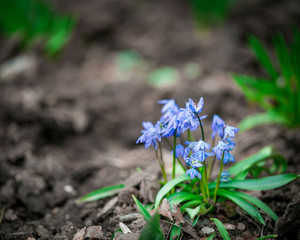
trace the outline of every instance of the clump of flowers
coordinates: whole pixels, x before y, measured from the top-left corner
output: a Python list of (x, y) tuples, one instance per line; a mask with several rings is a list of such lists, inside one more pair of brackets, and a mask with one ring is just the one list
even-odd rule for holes
[[(235, 161), (234, 157), (231, 153), (235, 146), (235, 142), (231, 139), (238, 133), (239, 129), (225, 124), (225, 122), (218, 115), (214, 115), (213, 120), (211, 125), (213, 144), (217, 135), (221, 138), (218, 144), (212, 148), (205, 140), (202, 120), (208, 116), (201, 114), (204, 106), (204, 101), (202, 96), (196, 104), (191, 98), (186, 103), (184, 108), (180, 108), (176, 103), (174, 99), (168, 100), (161, 100), (157, 102), (164, 105), (161, 111), (162, 115), (159, 121), (154, 125), (149, 122), (143, 122), (144, 130), (141, 131), (142, 135), (138, 138), (137, 143), (145, 143), (145, 149), (153, 145), (156, 153), (156, 157), (160, 166), (166, 184), (167, 180), (164, 161), (161, 150), (161, 142), (164, 140), (169, 143), (173, 154), (173, 160), (172, 179), (175, 179), (176, 160), (191, 179), (199, 179), (199, 185), (205, 202), (208, 202), (207, 198), (210, 198), (210, 192), (208, 188), (208, 182), (212, 166), (217, 158), (220, 162), (220, 171), (217, 180), (217, 185), (215, 191), (214, 204), (216, 200), (216, 194), (221, 179), (225, 179), (223, 172), (224, 164)], [(198, 129), (200, 129), (202, 138), (195, 142), (192, 132)], [(172, 145), (169, 139), (171, 136), (174, 140)], [(181, 143), (177, 145), (178, 138)], [(227, 181), (231, 178), (226, 177)]]

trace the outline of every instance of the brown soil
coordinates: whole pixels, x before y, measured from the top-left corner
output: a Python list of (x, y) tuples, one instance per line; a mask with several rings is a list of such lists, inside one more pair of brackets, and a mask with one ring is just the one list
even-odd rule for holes
[[(280, 1), (270, 0), (243, 1), (234, 8), (224, 25), (210, 30), (196, 30), (188, 4), (181, 0), (149, 1), (91, 0), (87, 3), (80, 0), (66, 1), (53, 1), (56, 8), (63, 12), (72, 12), (78, 19), (78, 25), (72, 39), (57, 59), (45, 58), (38, 45), (26, 50), (23, 54), (33, 60), (35, 66), (24, 72), (0, 83), (0, 152), (0, 209), (4, 214), (0, 227), (0, 239), (73, 239), (74, 234), (84, 227), (85, 236), (77, 239), (109, 239), (122, 221), (135, 233), (140, 233), (146, 223), (139, 215), (131, 196), (133, 194), (145, 203), (153, 201), (159, 177), (157, 166), (152, 151), (135, 145), (144, 121), (157, 121), (160, 109), (156, 102), (161, 99), (175, 98), (181, 106), (189, 98), (198, 99), (203, 95), (205, 102), (204, 112), (209, 116), (204, 122), (207, 128), (213, 114), (218, 114), (228, 123), (235, 126), (243, 117), (258, 110), (249, 108), (245, 99), (228, 76), (228, 71), (262, 76), (264, 73), (248, 49), (246, 39), (249, 34), (254, 34), (268, 44), (275, 32), (281, 31), (291, 38), (291, 23), (300, 23), (300, 5), (297, 0)], [(206, 237), (201, 230), (204, 226), (216, 228), (208, 219), (216, 216), (223, 222), (236, 226), (240, 223), (245, 224), (245, 229), (229, 230), (232, 239), (253, 239), (276, 232), (280, 239), (300, 239), (299, 224), (299, 181), (295, 181), (282, 188), (256, 194), (282, 217), (276, 224), (265, 215), (267, 226), (263, 228), (250, 219), (241, 209), (231, 206), (235, 214), (230, 215), (226, 205), (219, 205), (216, 215), (202, 216), (194, 229), (186, 225), (182, 239)], [(239, 134), (236, 158), (242, 159), (256, 152), (265, 145), (272, 144), (288, 159), (288, 172), (300, 173), (300, 136), (299, 131), (276, 126), (264, 126)], [(157, 88), (149, 84), (144, 70), (136, 69), (127, 77), (119, 74), (116, 63), (117, 55), (124, 50), (134, 50), (140, 54), (148, 69), (164, 66), (173, 66), (179, 71), (180, 79), (175, 85)], [(116, 197), (80, 205), (76, 204), (76, 199), (95, 189), (109, 185), (120, 183), (126, 180), (128, 187)], [(3, 51), (0, 55), (1, 65), (21, 53), (14, 41), (1, 39), (0, 44)], [(200, 66), (200, 76), (196, 78), (187, 77), (184, 71), (186, 64), (192, 62)], [(137, 235), (131, 233), (125, 237), (118, 234), (118, 239), (137, 239)], [(165, 235), (169, 232), (169, 223), (162, 223)], [(137, 172), (137, 167), (143, 169), (143, 173)], [(101, 230), (90, 226), (102, 226)]]

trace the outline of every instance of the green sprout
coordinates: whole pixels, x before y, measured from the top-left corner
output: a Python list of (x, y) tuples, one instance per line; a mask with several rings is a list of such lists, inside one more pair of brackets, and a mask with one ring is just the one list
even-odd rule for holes
[(271, 60), (265, 48), (259, 40), (253, 36), (249, 39), (250, 46), (258, 60), (268, 75), (268, 78), (261, 78), (249, 76), (233, 74), (232, 77), (249, 101), (256, 103), (267, 112), (263, 113), (260, 113), (246, 117), (240, 124), (239, 126), (241, 130), (246, 130), (262, 124), (278, 124), (293, 128), (300, 126), (300, 93), (299, 89), (300, 81), (300, 35), (297, 29), (294, 33), (294, 40), (290, 46), (287, 45), (282, 34), (280, 34), (274, 39), (273, 44), (279, 65), (279, 70)]
[(73, 30), (75, 21), (72, 17), (58, 14), (53, 9), (49, 4), (41, 0), (2, 0), (0, 3), (0, 32), (9, 37), (17, 35), (25, 46), (41, 39), (45, 42), (45, 50), (48, 55), (53, 55), (57, 54), (69, 39)]

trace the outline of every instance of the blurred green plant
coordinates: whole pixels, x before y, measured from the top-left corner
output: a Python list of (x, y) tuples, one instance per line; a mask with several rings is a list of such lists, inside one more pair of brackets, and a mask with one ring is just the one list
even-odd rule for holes
[(299, 90), (300, 78), (300, 35), (298, 30), (294, 30), (294, 39), (290, 46), (287, 45), (282, 34), (280, 34), (274, 39), (273, 44), (279, 65), (279, 69), (277, 69), (275, 64), (271, 60), (265, 48), (259, 40), (255, 36), (250, 37), (249, 42), (251, 48), (260, 63), (266, 71), (269, 76), (268, 78), (260, 78), (249, 76), (233, 74), (232, 77), (249, 101), (255, 102), (261, 107), (266, 110), (266, 112), (253, 115), (247, 117), (240, 123), (239, 127), (241, 130), (245, 130), (264, 124), (274, 123), (284, 125), (288, 127), (300, 127), (300, 94)]
[(58, 53), (68, 40), (74, 28), (75, 20), (71, 16), (61, 15), (54, 11), (52, 7), (46, 2), (39, 0), (0, 0), (0, 31), (3, 35), (11, 37), (16, 35), (21, 38), (23, 44), (26, 46), (33, 42), (41, 39), (45, 41), (45, 50), (48, 55), (54, 55)]
[(223, 22), (227, 16), (230, 9), (235, 1), (236, 0), (190, 0), (190, 4), (191, 4), (194, 17), (196, 21), (196, 24), (200, 27), (208, 28), (219, 24)]

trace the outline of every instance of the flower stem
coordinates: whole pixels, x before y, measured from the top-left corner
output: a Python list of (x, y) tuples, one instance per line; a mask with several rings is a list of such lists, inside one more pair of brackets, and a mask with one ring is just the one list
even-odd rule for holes
[[(208, 177), (206, 169), (206, 165), (204, 161), (203, 163), (203, 183), (205, 183), (205, 187), (208, 198), (210, 198), (210, 196), (208, 186)], [(201, 129), (202, 137), (202, 141), (205, 141), (204, 134), (203, 126), (200, 118), (198, 114), (195, 115), (197, 116)]]
[[(180, 160), (179, 158), (176, 158), (179, 164), (183, 170), (184, 171), (188, 170), (186, 168)], [(172, 151), (174, 150), (169, 140), (168, 139), (167, 137), (166, 140), (168, 144)]]
[(175, 129), (174, 137), (173, 148), (173, 164), (172, 175), (172, 179), (176, 178), (175, 177), (176, 169), (176, 147), (177, 133), (177, 129)]
[(204, 177), (203, 175), (203, 180), (205, 187), (208, 199), (209, 197), (210, 199), (210, 196), (208, 186), (208, 179), (207, 177), (206, 164), (204, 160), (203, 165), (203, 173)]
[[(167, 182), (166, 171), (165, 173), (165, 168), (164, 164), (163, 159), (160, 158), (158, 152), (157, 148), (156, 150), (155, 148), (156, 157), (158, 161), (163, 175), (164, 181), (165, 184)], [(159, 141), (160, 151), (161, 153), (161, 145)], [(162, 158), (162, 153), (161, 156)]]
[[(216, 158), (215, 154), (213, 158), (210, 158), (210, 159), (207, 170), (207, 176), (208, 180), (210, 179), (212, 167), (214, 164)], [(213, 138), (212, 143), (211, 147), (212, 146), (216, 145), (215, 144), (215, 138)]]
[(197, 117), (200, 124), (202, 136), (202, 141), (205, 141), (204, 134), (203, 126), (200, 118), (198, 114), (196, 114)]
[(217, 181), (215, 189), (213, 204), (215, 205), (217, 196), (217, 194), (219, 187), (221, 174), (223, 170), (224, 164), (223, 162), (224, 158), (224, 153), (226, 152), (223, 152), (222, 158), (221, 160), (220, 171), (218, 175)]
[(208, 199), (207, 201), (206, 193), (204, 187), (203, 179), (200, 180), (199, 178), (199, 183), (201, 191), (202, 192), (203, 198), (206, 204), (207, 203), (208, 205)]

